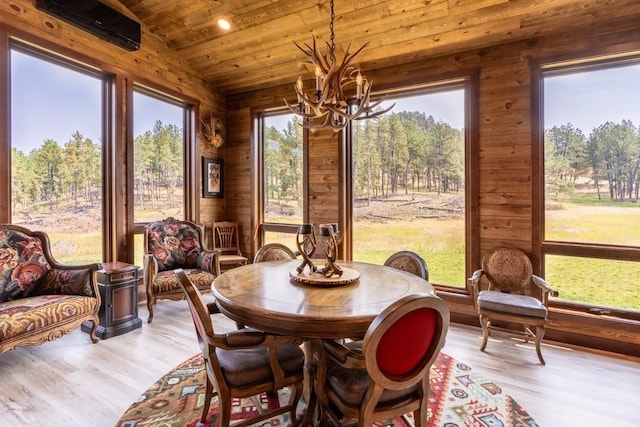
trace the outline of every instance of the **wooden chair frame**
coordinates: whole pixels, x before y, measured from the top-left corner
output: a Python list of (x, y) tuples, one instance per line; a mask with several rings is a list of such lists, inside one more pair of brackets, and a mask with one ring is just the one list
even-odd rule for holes
[[(268, 334), (251, 328), (247, 328), (223, 334), (215, 334), (211, 317), (201, 294), (189, 279), (182, 269), (176, 269), (175, 274), (187, 299), (206, 366), (206, 381), (205, 400), (200, 422), (204, 424), (215, 389), (219, 397), (220, 426), (230, 426), (232, 398), (251, 398), (260, 414), (250, 419), (242, 420), (232, 426), (243, 427), (289, 412), (293, 425), (298, 425), (296, 410), (303, 388), (303, 368), (304, 354), (300, 348), (301, 338)], [(263, 410), (257, 399), (261, 393), (275, 393), (283, 387), (291, 387), (291, 395), (287, 404), (272, 410)], [(248, 376), (234, 385), (228, 379), (229, 373), (225, 371), (220, 358), (228, 358), (236, 350), (244, 360), (236, 362), (247, 366), (240, 376)], [(282, 361), (284, 346), (289, 346), (288, 352), (301, 360), (297, 369), (285, 372)], [(261, 371), (265, 363), (272, 373), (266, 380), (254, 381), (250, 378), (251, 371)]]
[[(498, 321), (518, 323), (523, 325), (525, 343), (531, 338), (535, 344), (537, 356), (542, 366), (546, 363), (541, 352), (541, 343), (544, 336), (547, 320), (549, 295), (556, 297), (560, 294), (542, 278), (532, 273), (531, 261), (525, 253), (517, 248), (505, 247), (496, 247), (487, 252), (482, 261), (482, 268), (475, 271), (468, 281), (473, 293), (473, 300), (478, 311), (480, 323), (483, 331), (483, 338), (480, 350), (485, 351), (492, 327), (492, 321)], [(499, 273), (492, 268), (494, 257), (504, 257), (505, 268), (511, 268), (516, 265), (520, 265), (522, 269), (519, 280), (504, 280)], [(495, 295), (503, 304), (513, 306), (514, 309), (500, 310), (496, 308), (495, 304), (490, 306), (477, 301), (484, 296), (490, 297)], [(489, 287), (482, 291), (480, 281), (483, 276), (487, 279)], [(527, 308), (537, 309), (540, 314), (544, 309), (544, 315), (529, 315)], [(538, 291), (539, 297), (533, 295), (532, 286)], [(535, 327), (535, 333), (530, 327)], [(509, 303), (513, 299), (513, 304)], [(517, 309), (522, 306), (522, 310)]]
[[(374, 319), (367, 331), (363, 341), (343, 344), (335, 340), (322, 340), (321, 345), (322, 350), (318, 353), (317, 374), (315, 384), (320, 410), (320, 422), (325, 423), (328, 419), (336, 425), (353, 425), (370, 427), (374, 422), (390, 419), (413, 411), (416, 427), (427, 426), (428, 401), (430, 390), (429, 379), (430, 369), (444, 345), (450, 319), (449, 310), (445, 302), (431, 294), (411, 294), (393, 303)], [(390, 374), (381, 369), (378, 349), (387, 332), (400, 319), (412, 312), (424, 309), (434, 310), (437, 323), (434, 328), (434, 334), (425, 352), (409, 372)], [(345, 373), (352, 368), (355, 376), (366, 371), (369, 386), (364, 393), (361, 403), (356, 406), (346, 401), (328, 384), (329, 363), (336, 364), (345, 369), (344, 377), (351, 377)], [(381, 403), (383, 393), (400, 393), (399, 398), (388, 404)], [(353, 420), (346, 424), (345, 418)]]
[(223, 271), (222, 266), (235, 266), (246, 265), (249, 259), (243, 255), (239, 248), (239, 224), (235, 221), (218, 221), (213, 223), (212, 231), (213, 233), (213, 249), (219, 251), (220, 255), (216, 257), (216, 274), (221, 274)]

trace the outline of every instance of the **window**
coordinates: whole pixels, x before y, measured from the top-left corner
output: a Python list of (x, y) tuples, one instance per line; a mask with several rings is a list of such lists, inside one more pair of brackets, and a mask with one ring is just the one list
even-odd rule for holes
[(59, 261), (69, 263), (98, 262), (103, 260), (102, 245), (103, 202), (102, 179), (102, 145), (108, 142), (102, 140), (103, 130), (102, 115), (102, 77), (95, 69), (41, 52), (16, 42), (11, 45), (11, 170), (12, 223), (34, 230), (41, 230), (47, 233), (51, 241), (53, 255)]
[(396, 102), (395, 108), (379, 118), (352, 122), (353, 154), (353, 260), (382, 264), (393, 253), (403, 250), (414, 251), (423, 257), (428, 264), (430, 282), (464, 288), (466, 281), (466, 218), (468, 214), (465, 164), (467, 160), (466, 111), (465, 97), (467, 88), (465, 83), (430, 88), (427, 92), (407, 94), (385, 103)]
[(101, 69), (87, 58), (83, 61), (38, 48), (33, 42), (10, 38), (10, 142), (5, 146), (11, 157), (11, 189), (10, 222), (49, 234), (54, 256), (61, 262), (74, 263), (127, 260), (142, 266), (142, 234), (145, 223), (170, 216), (180, 219), (194, 219), (198, 204), (197, 183), (195, 101), (169, 91), (165, 92), (136, 83), (132, 85), (130, 76), (119, 76)]
[(544, 234), (541, 244), (544, 276), (559, 291), (561, 300), (586, 305), (591, 307), (640, 310), (640, 294), (637, 283), (640, 272), (638, 253), (640, 246), (640, 129), (640, 61), (624, 61), (566, 66), (552, 65), (542, 67), (544, 125), (543, 142), (544, 160), (542, 181), (544, 198), (541, 202)]
[(185, 185), (185, 165), (189, 146), (185, 136), (185, 127), (186, 107), (170, 96), (137, 85), (133, 92), (133, 151), (134, 155), (133, 172), (133, 214), (137, 232), (134, 238), (134, 261), (136, 265), (143, 265), (142, 258), (144, 250), (143, 232), (145, 224), (170, 217), (180, 220), (188, 219)]
[(303, 129), (299, 124), (299, 118), (290, 112), (280, 112), (261, 115), (260, 119), (262, 140), (262, 217), (263, 243), (279, 242), (295, 249), (295, 237), (291, 234), (296, 232), (298, 225), (303, 222), (304, 205), (303, 184)]
[(184, 184), (184, 114), (183, 107), (148, 91), (137, 88), (134, 92), (134, 218), (135, 223), (149, 222), (166, 218), (170, 216), (180, 220), (185, 219)]

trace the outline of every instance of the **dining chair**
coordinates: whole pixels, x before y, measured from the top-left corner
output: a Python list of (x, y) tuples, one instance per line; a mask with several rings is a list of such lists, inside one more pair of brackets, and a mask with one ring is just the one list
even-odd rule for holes
[(174, 273), (175, 268), (182, 268), (201, 291), (209, 291), (212, 283), (216, 276), (215, 271), (215, 258), (219, 252), (206, 249), (203, 243), (204, 233), (202, 226), (189, 221), (183, 221), (170, 217), (163, 220), (152, 222), (145, 227), (144, 237), (143, 278), (145, 284), (147, 307), (149, 312), (148, 323), (152, 322), (154, 315), (154, 307), (157, 301), (162, 299), (177, 300), (185, 299)]
[(248, 264), (248, 258), (243, 255), (239, 248), (239, 237), (238, 222), (234, 221), (219, 221), (213, 223), (213, 249), (220, 251), (220, 255), (216, 257), (216, 274), (220, 274), (227, 269)]
[(425, 260), (421, 256), (414, 252), (410, 251), (400, 251), (393, 254), (385, 261), (384, 265), (388, 266), (414, 274), (428, 281), (429, 279), (429, 274), (427, 264)]
[[(300, 338), (269, 334), (250, 328), (241, 329), (222, 334), (215, 334), (212, 318), (209, 313), (202, 295), (182, 269), (176, 269), (174, 273), (188, 302), (196, 333), (206, 366), (206, 380), (205, 397), (200, 422), (204, 426), (215, 388), (218, 395), (219, 417), (219, 426), (230, 426), (232, 402), (235, 399), (250, 398), (259, 412), (257, 416), (233, 424), (234, 427), (244, 427), (289, 412), (293, 426), (297, 425), (296, 411), (303, 389), (303, 378), (304, 354), (300, 347), (302, 342)], [(257, 398), (263, 393), (275, 393), (284, 388), (290, 388), (290, 395), (286, 404), (273, 409), (264, 409)]]
[(290, 248), (283, 244), (279, 243), (269, 243), (262, 246), (256, 253), (253, 260), (253, 263), (272, 261), (285, 260), (289, 260), (296, 259), (296, 254)]
[(320, 410), (320, 423), (326, 423), (329, 419), (334, 425), (347, 426), (353, 425), (370, 427), (374, 422), (384, 421), (413, 412), (416, 427), (427, 426), (428, 402), (430, 391), (429, 379), (430, 369), (444, 344), (450, 320), (449, 310), (445, 302), (435, 295), (418, 293), (409, 295), (394, 302), (379, 314), (370, 325), (362, 341), (356, 341), (343, 344), (335, 340), (322, 340), (320, 350), (316, 355), (316, 371), (315, 388)]
[[(537, 355), (541, 364), (545, 364), (540, 348), (545, 332), (548, 314), (548, 299), (550, 295), (556, 297), (560, 294), (554, 289), (542, 278), (532, 273), (532, 265), (530, 260), (524, 252), (516, 248), (508, 247), (497, 247), (487, 251), (482, 260), (482, 268), (475, 271), (472, 276), (468, 279), (468, 283), (472, 288), (474, 299), (483, 331), (483, 338), (480, 351), (485, 351), (493, 321), (513, 322), (524, 325), (524, 336), (526, 342), (531, 337), (534, 341)], [(488, 288), (481, 291), (480, 280), (484, 276), (488, 282)], [(533, 325), (536, 329), (535, 333), (530, 329)], [(537, 289), (535, 297), (533, 289)]]

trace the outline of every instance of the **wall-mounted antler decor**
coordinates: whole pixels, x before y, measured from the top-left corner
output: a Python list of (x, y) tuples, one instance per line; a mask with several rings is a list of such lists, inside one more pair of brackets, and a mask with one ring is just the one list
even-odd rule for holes
[(208, 119), (201, 120), (202, 126), (202, 132), (204, 136), (207, 140), (214, 148), (218, 148), (224, 144), (226, 140), (226, 130), (225, 125), (221, 118), (215, 117), (211, 113)]

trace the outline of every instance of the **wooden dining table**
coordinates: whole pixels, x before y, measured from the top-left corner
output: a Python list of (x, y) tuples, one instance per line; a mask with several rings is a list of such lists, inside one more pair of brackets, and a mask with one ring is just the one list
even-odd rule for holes
[(218, 276), (212, 284), (212, 292), (222, 313), (237, 322), (268, 332), (310, 338), (340, 338), (364, 336), (372, 320), (390, 304), (407, 295), (417, 293), (436, 294), (431, 284), (418, 276), (386, 266), (352, 261), (336, 261), (344, 271), (343, 277), (336, 277), (332, 280), (311, 280), (309, 274), (299, 274), (295, 269), (302, 264), (300, 260), (255, 263), (233, 269)]
[(317, 414), (317, 401), (312, 383), (314, 369), (312, 356), (319, 348), (318, 339), (362, 338), (374, 318), (393, 302), (407, 295), (418, 293), (436, 294), (430, 283), (418, 276), (387, 266), (351, 261), (336, 261), (337, 266), (344, 271), (342, 276), (318, 280), (318, 273), (311, 274), (307, 265), (301, 274), (296, 269), (302, 264), (300, 259), (289, 261), (278, 261), (255, 263), (235, 268), (220, 275), (212, 282), (212, 291), (221, 313), (241, 324), (268, 332), (305, 338), (305, 380), (304, 395), (309, 407), (301, 425), (314, 425)]

